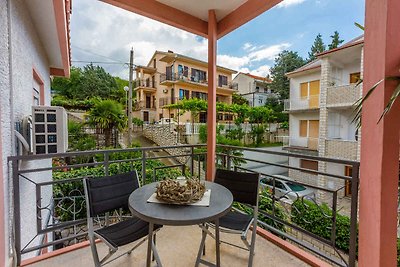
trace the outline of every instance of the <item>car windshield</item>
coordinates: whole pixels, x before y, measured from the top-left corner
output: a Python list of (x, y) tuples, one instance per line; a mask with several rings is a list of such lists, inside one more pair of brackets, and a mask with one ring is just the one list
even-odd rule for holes
[(306, 187), (303, 186), (298, 184), (295, 184), (291, 182), (287, 182), (287, 184), (290, 188), (292, 191), (297, 192), (298, 192), (306, 190)]

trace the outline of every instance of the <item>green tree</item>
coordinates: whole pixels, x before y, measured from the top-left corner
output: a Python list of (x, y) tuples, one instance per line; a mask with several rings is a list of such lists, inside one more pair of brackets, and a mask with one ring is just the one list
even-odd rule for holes
[(280, 100), (289, 98), (289, 80), (286, 76), (286, 73), (290, 72), (304, 65), (306, 60), (299, 56), (297, 52), (289, 51), (285, 50), (280, 53), (275, 59), (275, 65), (270, 69), (272, 82), (271, 81), (270, 87), (272, 91), (278, 93), (280, 96)]
[(232, 104), (244, 105), (248, 105), (249, 103), (247, 99), (242, 96), (238, 94), (234, 93), (232, 96)]
[(118, 128), (116, 129), (121, 130), (126, 127), (127, 119), (122, 105), (116, 101), (110, 100), (102, 100), (98, 101), (88, 113), (88, 124), (96, 127), (104, 129), (105, 133), (105, 143), (106, 147), (110, 147), (111, 143), (112, 132), (113, 128)]
[(98, 97), (102, 99), (111, 99), (125, 103), (126, 99), (123, 87), (127, 85), (128, 82), (117, 77), (115, 78), (105, 71), (102, 67), (90, 64), (82, 68), (72, 67), (70, 78), (55, 77), (52, 82), (51, 86), (56, 94), (70, 100), (86, 100), (94, 97)]
[(338, 47), (338, 46), (344, 42), (344, 40), (342, 39), (340, 39), (339, 32), (337, 31), (335, 31), (333, 35), (330, 36), (332, 40), (331, 42), (332, 43), (328, 45), (328, 49), (331, 50), (329, 49), (334, 49)]
[(311, 48), (311, 50), (308, 54), (309, 58), (308, 61), (310, 62), (316, 59), (316, 54), (324, 52), (326, 49), (326, 47), (322, 39), (322, 35), (319, 33), (316, 37), (314, 41), (314, 43)]

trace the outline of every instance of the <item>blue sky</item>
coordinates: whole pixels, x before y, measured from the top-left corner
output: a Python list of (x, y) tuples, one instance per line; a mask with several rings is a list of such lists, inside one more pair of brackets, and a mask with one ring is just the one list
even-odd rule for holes
[[(268, 73), (276, 55), (284, 49), (296, 51), (305, 58), (317, 34), (321, 33), (326, 44), (330, 43), (330, 37), (336, 29), (340, 34), (341, 38), (347, 41), (362, 34), (361, 30), (354, 26), (354, 22), (364, 23), (364, 1), (360, 0), (284, 0), (281, 5), (268, 11), (221, 39), (218, 43), (218, 64), (237, 70), (263, 76)], [(207, 61), (207, 43), (204, 39), (177, 29), (106, 4), (96, 0), (81, 0), (74, 2), (71, 26), (72, 52), (72, 61), (100, 61), (115, 62), (110, 64), (101, 64), (108, 72), (127, 79), (128, 71), (126, 66), (116, 62), (127, 62), (129, 58), (129, 51), (132, 46), (135, 51), (135, 64), (147, 64), (154, 50), (170, 50)], [(73, 63), (81, 67), (85, 63)]]

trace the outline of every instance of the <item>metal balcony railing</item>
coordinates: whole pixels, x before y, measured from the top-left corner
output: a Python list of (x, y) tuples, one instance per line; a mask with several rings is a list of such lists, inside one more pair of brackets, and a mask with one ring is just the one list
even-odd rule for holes
[[(164, 73), (160, 74), (160, 83), (169, 82), (181, 81), (190, 83), (194, 83), (204, 85), (208, 85), (208, 80), (202, 80), (194, 76), (187, 75), (187, 76), (180, 74), (182, 75), (176, 74), (167, 74)], [(238, 84), (234, 82), (230, 82), (227, 84), (217, 83), (217, 86), (221, 88), (225, 88), (234, 90), (238, 90)]]
[(319, 107), (320, 95), (310, 95), (310, 96), (298, 98), (292, 98), (284, 100), (284, 110), (287, 111), (303, 110), (312, 109), (318, 109)]
[(155, 101), (138, 101), (134, 103), (134, 110), (138, 110), (147, 109), (156, 109)]
[(179, 98), (175, 97), (164, 97), (159, 99), (159, 106), (160, 108), (171, 104), (176, 104), (179, 100)]
[[(13, 211), (11, 215), (14, 226), (13, 246), (16, 252), (17, 265), (21, 265), (21, 258), (41, 254), (45, 249), (56, 250), (82, 241), (87, 240), (87, 224), (82, 180), (87, 176), (98, 177), (138, 170), (142, 185), (163, 179), (183, 175), (205, 180), (206, 145), (180, 145), (176, 146), (134, 148), (127, 149), (74, 152), (58, 154), (16, 156), (8, 158), (12, 184), (12, 202), (8, 203)], [(261, 149), (221, 145), (217, 145), (217, 152), (215, 163), (218, 168), (223, 168), (254, 172), (249, 166), (256, 165), (261, 177), (272, 179), (272, 186), (262, 193), (260, 197), (272, 205), (260, 206), (259, 226), (316, 254), (333, 264), (354, 267), (356, 263), (357, 217), (359, 174), (359, 162), (325, 158), (300, 154)], [(287, 200), (288, 194), (278, 194), (277, 183), (290, 179), (275, 176), (270, 171), (263, 171), (260, 166), (272, 166), (276, 168), (302, 172), (331, 179), (340, 184), (351, 182), (352, 197), (351, 204), (350, 235), (347, 240), (342, 237), (339, 241), (337, 237), (339, 198), (343, 186), (325, 187), (300, 180), (288, 180), (292, 185), (305, 186), (314, 191), (316, 196), (323, 194), (325, 198), (310, 200), (323, 211), (330, 210), (324, 213), (323, 219), (330, 222), (326, 230), (330, 235), (320, 236), (309, 227), (303, 226), (309, 224), (308, 218), (301, 225), (292, 220), (292, 213), (295, 209), (291, 207)], [(352, 166), (352, 177), (315, 170), (306, 169), (281, 162), (285, 159), (304, 159), (337, 164), (345, 166)], [(96, 227), (100, 227), (110, 221), (129, 216), (129, 212), (125, 213), (118, 211), (98, 218)], [(305, 212), (309, 209), (310, 202), (305, 203), (303, 197), (292, 193), (289, 198), (302, 204)], [(348, 242), (349, 251), (347, 255), (336, 247), (338, 243)], [(159, 155), (156, 151), (166, 151), (169, 155)], [(335, 255), (327, 252), (321, 248), (329, 248)], [(310, 244), (322, 244), (320, 248)], [(168, 169), (175, 172), (166, 173)]]
[(140, 87), (149, 88), (154, 88), (154, 89), (156, 88), (155, 83), (156, 82), (154, 82), (150, 79), (137, 79), (136, 82), (136, 88)]

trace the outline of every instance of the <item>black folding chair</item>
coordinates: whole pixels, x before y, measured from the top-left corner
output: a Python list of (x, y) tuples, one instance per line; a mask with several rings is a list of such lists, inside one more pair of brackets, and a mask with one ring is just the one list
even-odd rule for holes
[[(240, 235), (245, 247), (234, 244), (221, 240), (220, 242), (242, 249), (249, 251), (248, 267), (253, 265), (254, 252), (255, 246), (257, 224), (258, 210), (259, 182), (260, 177), (258, 173), (251, 173), (231, 171), (229, 170), (217, 169), (214, 182), (222, 185), (231, 191), (234, 201), (246, 204), (251, 205), (253, 209), (253, 214), (251, 215), (232, 210), (227, 214), (219, 219), (219, 228), (221, 232)], [(205, 244), (206, 236), (209, 235), (214, 238), (214, 234), (208, 229), (209, 227), (216, 228), (212, 222), (209, 222), (204, 225), (201, 225), (202, 231), (202, 240), (200, 246), (196, 263), (196, 267), (199, 264), (202, 252), (205, 254)], [(250, 244), (247, 239), (247, 234), (251, 225), (252, 227), (252, 235)]]
[[(84, 178), (84, 186), (87, 208), (87, 213), (88, 233), (95, 266), (99, 267), (116, 259), (126, 254), (130, 254), (136, 248), (146, 241), (149, 230), (149, 224), (139, 218), (133, 217), (123, 220), (111, 225), (107, 223), (105, 227), (94, 230), (94, 220), (97, 216), (120, 209), (128, 208), (128, 199), (130, 194), (139, 187), (139, 183), (137, 171), (99, 178)], [(109, 247), (109, 253), (100, 260), (97, 250), (95, 241), (96, 237), (100, 239)], [(135, 241), (142, 239), (133, 248), (126, 252), (111, 260), (107, 261), (120, 247)], [(161, 266), (159, 257), (153, 242), (153, 254), (157, 264)], [(163, 226), (155, 225), (154, 228), (155, 232)]]

